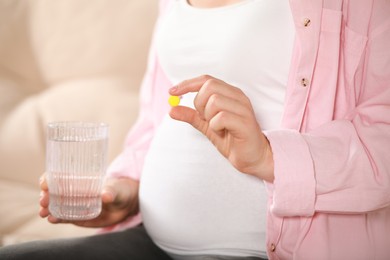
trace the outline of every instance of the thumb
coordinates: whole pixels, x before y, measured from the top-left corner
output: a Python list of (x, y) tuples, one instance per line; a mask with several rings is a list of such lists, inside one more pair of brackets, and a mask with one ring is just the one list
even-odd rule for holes
[(104, 187), (102, 191), (102, 202), (106, 204), (114, 202), (117, 196), (117, 191), (111, 186), (108, 185)]
[(185, 122), (190, 124), (195, 128), (205, 134), (207, 129), (207, 122), (202, 119), (197, 111), (189, 107), (183, 106), (179, 106), (175, 107), (172, 107), (169, 114), (171, 118), (172, 118), (179, 121)]

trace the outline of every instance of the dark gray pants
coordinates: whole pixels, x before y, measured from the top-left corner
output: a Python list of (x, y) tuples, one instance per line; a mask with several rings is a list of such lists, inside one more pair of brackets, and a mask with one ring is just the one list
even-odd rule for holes
[[(132, 260), (141, 259), (172, 260), (172, 258), (154, 244), (142, 226), (138, 226), (121, 232), (117, 232), (79, 238), (47, 240), (30, 242), (7, 246), (0, 248), (0, 260), (22, 259), (26, 259), (30, 260), (39, 259), (49, 260), (53, 259), (58, 260), (64, 259), (69, 260), (75, 259), (79, 260), (88, 259), (102, 259), (106, 260), (113, 259), (117, 260), (126, 259)], [(210, 256), (199, 256), (199, 259), (261, 259), (254, 257), (242, 258)]]

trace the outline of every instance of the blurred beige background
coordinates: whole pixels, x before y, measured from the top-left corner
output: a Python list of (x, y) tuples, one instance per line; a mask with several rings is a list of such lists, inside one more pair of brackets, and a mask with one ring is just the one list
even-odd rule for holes
[(147, 53), (153, 27), (157, 13), (158, 0), (33, 0), (0, 0), (0, 245), (36, 239), (75, 236), (94, 233), (94, 230), (78, 228), (71, 225), (53, 225), (38, 217), (39, 203), (39, 193), (38, 180), (45, 167), (45, 126), (48, 121), (69, 120), (101, 121), (110, 124), (109, 157), (111, 161), (121, 149), (124, 137), (136, 118), (138, 102), (138, 91), (146, 65)]

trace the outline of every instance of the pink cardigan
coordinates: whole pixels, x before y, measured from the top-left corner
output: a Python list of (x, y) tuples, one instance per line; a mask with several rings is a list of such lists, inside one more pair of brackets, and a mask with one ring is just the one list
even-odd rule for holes
[[(296, 27), (296, 39), (288, 83), (282, 129), (265, 132), (273, 149), (275, 168), (275, 182), (267, 185), (269, 193), (269, 205), (267, 233), (269, 259), (390, 259), (390, 0), (289, 0)], [(167, 104), (168, 90), (171, 86), (160, 66), (152, 43), (147, 71), (141, 89), (139, 118), (129, 133), (123, 151), (108, 169), (111, 176), (126, 176), (136, 179), (140, 178), (143, 160), (156, 128), (169, 109)], [(139, 215), (109, 230), (116, 230), (132, 226), (142, 221)], [(160, 1), (160, 21), (170, 1)]]

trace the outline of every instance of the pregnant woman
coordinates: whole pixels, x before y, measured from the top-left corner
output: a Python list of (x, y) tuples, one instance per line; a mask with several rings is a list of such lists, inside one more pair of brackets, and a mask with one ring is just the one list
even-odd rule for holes
[[(53, 257), (57, 259), (75, 257), (79, 259), (364, 259), (388, 259), (390, 252), (390, 113), (390, 1), (381, 0), (272, 0), (174, 0), (160, 2), (160, 12), (150, 53), (149, 65), (142, 86), (139, 118), (128, 134), (124, 150), (109, 167), (105, 189), (102, 194), (103, 212), (94, 220), (72, 223), (81, 226), (102, 228), (99, 235), (83, 238), (31, 242), (0, 249), (0, 259), (40, 259)], [(48, 209), (49, 194), (44, 175), (41, 182), (42, 194), (40, 215), (53, 223), (68, 222), (52, 217)], [(169, 95), (180, 97), (180, 105), (170, 108), (167, 102)]]

